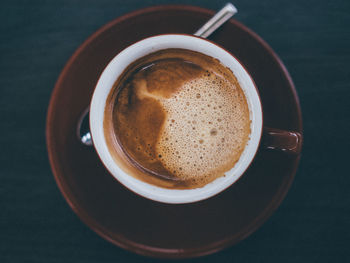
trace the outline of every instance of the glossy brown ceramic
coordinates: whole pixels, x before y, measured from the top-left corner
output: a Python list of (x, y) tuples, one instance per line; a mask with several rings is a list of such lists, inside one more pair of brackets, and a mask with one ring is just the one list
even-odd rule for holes
[[(285, 196), (293, 180), (301, 154), (286, 154), (282, 152), (260, 148), (252, 164), (238, 182), (220, 194), (207, 200), (191, 204), (177, 205), (169, 205), (155, 202), (141, 197), (126, 189), (106, 171), (93, 148), (81, 145), (76, 136), (76, 125), (82, 113), (89, 105), (94, 88), (100, 74), (111, 59), (119, 52), (129, 45), (148, 36), (166, 33), (192, 33), (213, 15), (213, 11), (191, 6), (162, 6), (148, 8), (128, 14), (109, 23), (94, 34), (76, 51), (63, 70), (55, 86), (48, 111), (46, 132), (48, 153), (54, 176), (62, 193), (71, 207), (84, 223), (105, 239), (125, 249), (147, 256), (166, 258), (184, 258), (200, 256), (212, 253), (234, 244), (250, 235), (268, 218), (279, 205)], [(209, 38), (234, 54), (245, 66), (257, 85), (262, 101), (265, 125), (276, 129), (294, 131), (302, 134), (301, 112), (295, 89), (287, 71), (282, 63), (268, 45), (254, 33), (235, 20), (231, 20)]]

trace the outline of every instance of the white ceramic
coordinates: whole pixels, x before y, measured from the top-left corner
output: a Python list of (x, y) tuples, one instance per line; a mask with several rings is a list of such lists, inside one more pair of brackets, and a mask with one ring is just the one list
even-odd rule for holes
[[(171, 34), (166, 35), (160, 35), (144, 39), (128, 47), (118, 54), (107, 66), (103, 72), (96, 86), (90, 107), (90, 127), (94, 146), (103, 163), (112, 175), (122, 184), (134, 192), (146, 198), (165, 203), (177, 204), (194, 202), (206, 199), (219, 193), (233, 184), (242, 176), (252, 161), (257, 151), (260, 142), (262, 130), (262, 111), (261, 104), (257, 90), (251, 77), (239, 61), (231, 54), (216, 44), (205, 39), (189, 35)], [(225, 173), (226, 177), (221, 177), (206, 185), (200, 188), (180, 190), (176, 189), (166, 189), (149, 184), (139, 180), (123, 171), (113, 159), (107, 147), (103, 129), (104, 110), (107, 97), (114, 83), (127, 66), (136, 60), (150, 53), (160, 50), (169, 48), (181, 48), (196, 51), (218, 59), (221, 63), (230, 68), (238, 80), (240, 85), (246, 96), (250, 113), (251, 125), (251, 135), (246, 147), (239, 160), (231, 170)]]

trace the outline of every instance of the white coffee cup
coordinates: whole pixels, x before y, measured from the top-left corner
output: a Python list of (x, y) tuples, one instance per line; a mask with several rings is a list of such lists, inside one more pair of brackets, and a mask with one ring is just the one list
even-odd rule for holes
[[(258, 148), (261, 139), (262, 131), (262, 111), (261, 102), (254, 82), (249, 74), (244, 67), (234, 56), (224, 49), (216, 44), (206, 39), (190, 35), (180, 34), (167, 34), (147, 38), (136, 43), (126, 48), (115, 57), (111, 61), (104, 70), (96, 86), (90, 107), (90, 128), (94, 146), (101, 160), (110, 173), (121, 183), (132, 191), (146, 198), (164, 203), (179, 204), (195, 202), (209, 198), (221, 192), (233, 184), (242, 176), (253, 160)], [(104, 114), (107, 98), (114, 84), (118, 78), (131, 63), (151, 53), (161, 50), (171, 48), (177, 48), (186, 49), (199, 52), (217, 59), (234, 73), (247, 99), (250, 114), (251, 124), (251, 132), (249, 140), (239, 160), (231, 170), (225, 173), (226, 176), (220, 177), (200, 188), (179, 190), (180, 189), (167, 189), (156, 186), (137, 179), (125, 171), (116, 163), (108, 149), (103, 127)]]

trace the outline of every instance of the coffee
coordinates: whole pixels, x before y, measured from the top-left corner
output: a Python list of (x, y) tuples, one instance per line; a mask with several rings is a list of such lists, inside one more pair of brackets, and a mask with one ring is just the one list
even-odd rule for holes
[(130, 174), (142, 180), (155, 185), (168, 188), (196, 188), (204, 185), (223, 175), (234, 166), (239, 159), (248, 141), (250, 133), (250, 119), (248, 105), (244, 94), (234, 74), (217, 60), (201, 53), (183, 49), (166, 49), (148, 55), (132, 63), (117, 80), (107, 99), (104, 117), (104, 133), (110, 153), (119, 164), (121, 160), (127, 160)]

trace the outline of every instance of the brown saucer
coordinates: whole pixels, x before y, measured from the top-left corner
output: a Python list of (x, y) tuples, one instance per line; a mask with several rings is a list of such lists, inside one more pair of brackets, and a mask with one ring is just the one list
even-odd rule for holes
[[(213, 15), (213, 11), (191, 6), (160, 6), (145, 9), (125, 15), (111, 22), (92, 35), (73, 55), (63, 70), (55, 86), (48, 111), (46, 132), (48, 153), (54, 176), (59, 187), (67, 202), (84, 223), (105, 239), (125, 249), (147, 256), (166, 258), (184, 258), (200, 256), (212, 253), (234, 244), (250, 235), (268, 218), (279, 205), (285, 196), (293, 180), (300, 157), (277, 152), (260, 149), (253, 163), (243, 177), (227, 190), (211, 199), (192, 204), (178, 205), (169, 205), (147, 200), (126, 189), (107, 172), (98, 157), (93, 147), (87, 147), (80, 144), (76, 136), (76, 126), (80, 116), (89, 104), (96, 83), (100, 74), (107, 64), (116, 54), (129, 45), (148, 36), (164, 33), (193, 33)], [(287, 70), (271, 48), (257, 35), (235, 20), (231, 20), (209, 38), (230, 51), (244, 64), (256, 82), (262, 101), (264, 113), (264, 124), (269, 127), (302, 132), (301, 112), (296, 92)]]

